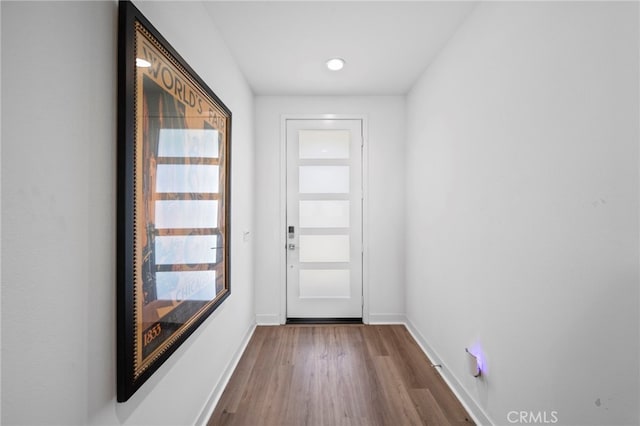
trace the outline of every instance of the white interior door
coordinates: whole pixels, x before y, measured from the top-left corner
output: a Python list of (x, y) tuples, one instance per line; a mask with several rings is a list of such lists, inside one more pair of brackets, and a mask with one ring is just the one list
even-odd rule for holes
[(287, 318), (362, 318), (362, 120), (306, 120), (288, 119), (286, 123), (287, 163)]

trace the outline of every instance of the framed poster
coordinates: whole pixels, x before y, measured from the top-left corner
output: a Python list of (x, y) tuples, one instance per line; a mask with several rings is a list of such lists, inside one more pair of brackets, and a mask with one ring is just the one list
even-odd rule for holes
[(117, 315), (118, 353), (117, 401), (125, 402), (230, 294), (229, 261), (230, 164), (231, 112), (139, 11), (127, 0), (119, 2), (118, 114), (118, 166)]

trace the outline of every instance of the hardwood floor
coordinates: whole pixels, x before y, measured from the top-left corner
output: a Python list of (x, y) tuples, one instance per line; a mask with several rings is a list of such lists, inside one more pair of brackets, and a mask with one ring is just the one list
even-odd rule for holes
[(286, 425), (339, 426), (470, 425), (474, 423), (431, 364), (403, 325), (372, 326), (362, 325), (288, 325), (276, 327), (258, 327), (208, 423), (209, 426), (282, 426)]

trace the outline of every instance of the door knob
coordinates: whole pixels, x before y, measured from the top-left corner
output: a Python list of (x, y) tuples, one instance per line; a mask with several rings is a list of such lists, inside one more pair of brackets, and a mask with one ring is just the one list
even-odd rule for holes
[(295, 250), (295, 244), (291, 243), (289, 244), (288, 245), (288, 249), (291, 250)]

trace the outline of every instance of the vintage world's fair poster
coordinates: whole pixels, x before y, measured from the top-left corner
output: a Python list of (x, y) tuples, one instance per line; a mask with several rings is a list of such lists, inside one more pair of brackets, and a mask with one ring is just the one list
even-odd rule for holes
[(228, 291), (226, 252), (226, 215), (228, 199), (228, 130), (229, 117), (218, 105), (142, 25), (136, 23), (135, 131), (134, 176), (135, 197), (134, 240), (134, 317), (135, 335), (134, 376), (139, 376), (214, 303)]

